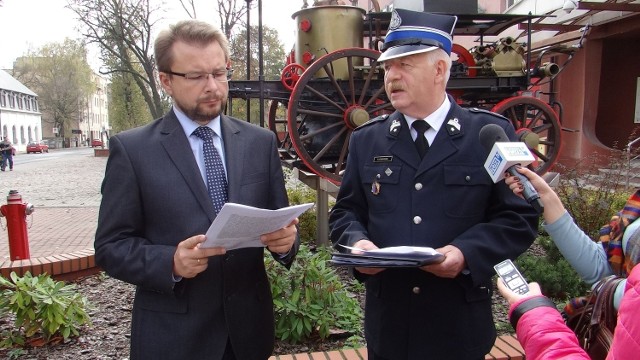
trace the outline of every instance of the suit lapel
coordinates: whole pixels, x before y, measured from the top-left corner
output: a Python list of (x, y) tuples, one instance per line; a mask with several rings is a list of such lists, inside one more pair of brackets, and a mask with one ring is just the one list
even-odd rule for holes
[[(459, 151), (458, 142), (463, 140), (465, 127), (463, 123), (465, 120), (460, 107), (450, 98), (451, 104), (451, 108), (445, 119), (434, 140), (427, 155), (424, 160), (420, 165), (416, 174), (417, 177), (424, 172), (436, 166)], [(460, 125), (459, 128), (451, 128), (449, 123), (455, 121)]]
[(233, 202), (239, 199), (240, 186), (242, 177), (242, 171), (245, 148), (249, 145), (248, 144), (244, 144), (240, 129), (234, 123), (232, 119), (224, 115), (221, 115), (221, 130), (224, 143), (226, 170), (227, 170), (228, 192), (228, 201)]
[(215, 217), (215, 212), (207, 191), (206, 185), (203, 180), (196, 162), (188, 140), (183, 129), (172, 110), (163, 119), (163, 125), (161, 129), (162, 136), (161, 143), (169, 157), (180, 173), (196, 199), (208, 216), (212, 222)]
[[(400, 112), (397, 111), (390, 115), (387, 121), (387, 138), (391, 140), (389, 151), (400, 160), (415, 169), (419, 167), (421, 160), (411, 136), (409, 128), (404, 117)], [(393, 122), (400, 122), (400, 130), (394, 133), (393, 129), (397, 126)]]

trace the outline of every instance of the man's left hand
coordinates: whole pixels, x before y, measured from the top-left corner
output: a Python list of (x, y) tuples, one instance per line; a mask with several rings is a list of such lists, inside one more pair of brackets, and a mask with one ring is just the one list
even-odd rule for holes
[(298, 224), (298, 218), (295, 218), (290, 224), (285, 227), (270, 233), (265, 234), (261, 235), (260, 239), (263, 244), (267, 247), (269, 251), (279, 254), (287, 254), (292, 247), (296, 239), (297, 229), (296, 224)]
[(421, 267), (422, 270), (432, 273), (438, 277), (449, 278), (454, 278), (463, 270), (466, 265), (463, 253), (456, 247), (451, 245), (448, 245), (435, 250), (445, 255), (445, 259), (441, 263), (428, 265)]

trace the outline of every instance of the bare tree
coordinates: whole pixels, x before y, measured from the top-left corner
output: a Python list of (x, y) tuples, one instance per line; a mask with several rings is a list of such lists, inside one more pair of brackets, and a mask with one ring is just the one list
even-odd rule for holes
[(218, 13), (220, 21), (221, 30), (224, 32), (228, 39), (231, 39), (233, 28), (238, 24), (244, 24), (246, 29), (246, 25), (243, 21), (243, 18), (254, 4), (252, 4), (252, 0), (218, 0)]
[(157, 80), (153, 49), (152, 29), (154, 24), (151, 16), (159, 10), (159, 6), (152, 6), (150, 0), (68, 0), (69, 6), (78, 16), (80, 21), (83, 25), (84, 35), (90, 43), (98, 44), (104, 66), (100, 72), (104, 74), (124, 73), (129, 75), (139, 88), (152, 116), (156, 118), (161, 117), (168, 107), (167, 97), (161, 91)]
[[(194, 0), (185, 0), (179, 0), (182, 7), (189, 16), (189, 17), (193, 19), (197, 18), (196, 8), (195, 5)], [(186, 1), (186, 5), (185, 2), (185, 1)]]

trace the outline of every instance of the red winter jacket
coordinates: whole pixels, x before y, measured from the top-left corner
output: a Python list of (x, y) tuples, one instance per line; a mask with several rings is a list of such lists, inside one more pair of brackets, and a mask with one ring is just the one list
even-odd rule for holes
[[(540, 306), (525, 312), (520, 318), (517, 324), (516, 331), (518, 339), (524, 348), (527, 360), (552, 360), (568, 358), (590, 360), (589, 356), (581, 349), (575, 335), (565, 324), (559, 312), (554, 308), (546, 306)], [(624, 295), (621, 302), (618, 315), (618, 320), (611, 349), (607, 359), (623, 360), (636, 358), (637, 354), (640, 354), (640, 266), (636, 266), (628, 277)], [(509, 313), (510, 318), (515, 308), (533, 298), (529, 298), (512, 304)]]

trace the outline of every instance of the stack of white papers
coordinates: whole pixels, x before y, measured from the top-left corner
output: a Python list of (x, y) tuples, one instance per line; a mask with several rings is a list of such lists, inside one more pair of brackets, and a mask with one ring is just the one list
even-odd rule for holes
[(265, 247), (260, 240), (261, 235), (275, 231), (284, 227), (291, 223), (294, 219), (313, 206), (313, 203), (308, 203), (291, 206), (275, 210), (263, 209), (235, 203), (225, 203), (223, 207), (212, 223), (206, 234), (206, 240), (201, 244), (201, 248), (222, 247), (228, 250), (250, 247)]

